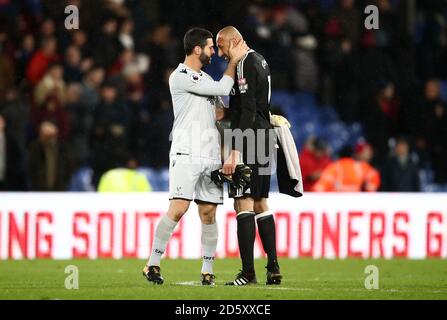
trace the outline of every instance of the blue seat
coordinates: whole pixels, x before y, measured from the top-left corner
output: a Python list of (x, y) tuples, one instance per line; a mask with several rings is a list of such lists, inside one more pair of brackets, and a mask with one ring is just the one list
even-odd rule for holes
[(298, 92), (293, 95), (293, 98), (296, 104), (299, 106), (315, 107), (317, 106), (315, 94), (306, 92)]
[(271, 175), (270, 190), (270, 192), (277, 192), (279, 191), (277, 177), (276, 171), (275, 173)]
[(321, 122), (325, 123), (329, 123), (337, 121), (339, 121), (339, 116), (337, 112), (334, 107), (330, 106), (327, 106), (319, 108), (320, 120)]
[(441, 94), (441, 98), (443, 101), (447, 101), (447, 81), (445, 80), (441, 81), (440, 80)]
[(153, 191), (161, 191), (160, 188), (161, 188), (159, 179), (160, 180), (158, 171), (152, 168), (146, 167), (141, 167), (137, 169), (137, 171), (145, 175), (151, 185)]
[(159, 170), (159, 185), (160, 191), (169, 191), (169, 169), (167, 168), (162, 168), (164, 169)]
[(93, 171), (90, 167), (81, 167), (72, 175), (71, 180), (69, 186), (69, 191), (76, 192), (91, 192), (95, 191), (95, 188), (92, 183)]
[(364, 140), (364, 133), (362, 125), (359, 123), (355, 122), (347, 126), (347, 129), (349, 133), (349, 138), (348, 142), (349, 144), (354, 146), (355, 145), (362, 140)]

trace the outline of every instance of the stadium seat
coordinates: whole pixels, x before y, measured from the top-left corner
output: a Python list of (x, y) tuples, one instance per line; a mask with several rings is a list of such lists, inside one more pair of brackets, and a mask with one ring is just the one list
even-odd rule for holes
[(278, 182), (276, 172), (271, 176), (270, 191), (271, 192), (278, 192), (279, 190), (278, 186)]
[(90, 167), (82, 167), (76, 171), (72, 176), (69, 187), (69, 191), (76, 192), (94, 192), (95, 188), (92, 183), (93, 171)]
[(328, 123), (336, 121), (339, 121), (339, 116), (337, 112), (334, 107), (330, 106), (319, 107), (320, 121), (321, 122), (324, 124), (324, 123)]
[(141, 167), (137, 169), (137, 171), (144, 174), (148, 180), (151, 185), (153, 191), (160, 191), (159, 175), (157, 170), (147, 167)]
[(441, 92), (441, 98), (443, 101), (447, 101), (447, 81), (445, 80), (441, 81), (440, 80)]
[(169, 189), (169, 170), (168, 168), (164, 168), (160, 170), (159, 171), (159, 185), (160, 191), (168, 191)]
[(293, 94), (293, 97), (295, 104), (301, 107), (301, 106), (308, 107), (317, 107), (316, 99), (315, 94), (311, 93), (303, 92), (300, 92)]
[(357, 144), (360, 140), (364, 140), (364, 135), (363, 128), (361, 124), (357, 122), (356, 122), (349, 124), (347, 127), (348, 133), (349, 135), (348, 144), (353, 146)]

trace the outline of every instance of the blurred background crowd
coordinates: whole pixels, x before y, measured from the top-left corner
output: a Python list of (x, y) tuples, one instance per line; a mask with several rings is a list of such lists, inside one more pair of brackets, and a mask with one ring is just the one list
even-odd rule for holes
[[(249, 46), (264, 55), (272, 71), (272, 112), (288, 117), (299, 151), (305, 191), (447, 191), (447, 0), (295, 0), (283, 1), (115, 0), (0, 0), (0, 191), (88, 191), (113, 189), (113, 184), (123, 188), (164, 191), (168, 185), (169, 139), (173, 118), (168, 76), (184, 58), (182, 37), (190, 26), (202, 26), (215, 33), (223, 26), (234, 25), (242, 32)], [(65, 5), (77, 5), (80, 13), (80, 30), (68, 30), (64, 27)], [(366, 30), (364, 7), (374, 3), (379, 9), (379, 30)], [(216, 79), (220, 79), (226, 63), (216, 55), (206, 71)], [(117, 180), (105, 175), (112, 170)], [(136, 171), (138, 183), (132, 183)]]

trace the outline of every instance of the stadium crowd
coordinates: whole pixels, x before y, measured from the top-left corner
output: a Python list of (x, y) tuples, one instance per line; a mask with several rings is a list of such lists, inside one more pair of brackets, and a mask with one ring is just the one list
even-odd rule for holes
[[(173, 117), (167, 77), (184, 57), (182, 39), (184, 32), (191, 26), (204, 26), (214, 33), (223, 26), (232, 24), (239, 28), (250, 46), (265, 56), (272, 71), (273, 91), (304, 92), (315, 96), (319, 108), (334, 106), (343, 123), (361, 122), (364, 139), (343, 147), (339, 152), (332, 152), (329, 144), (320, 137), (310, 136), (300, 152), (305, 191), (421, 191), (421, 170), (433, 171), (433, 182), (442, 187), (447, 185), (447, 118), (446, 107), (447, 53), (447, 0), (415, 1), (415, 15), (408, 15), (409, 0), (339, 0), (239, 1), (235, 2), (215, 1), (72, 0), (68, 1), (34, 0), (0, 0), (0, 190), (13, 191), (66, 191), (79, 168), (91, 167), (93, 189), (97, 186), (102, 175), (111, 169), (123, 167), (134, 169), (144, 167), (162, 171), (169, 163), (169, 138)], [(380, 14), (380, 29), (365, 30), (363, 9), (369, 4), (377, 4)], [(66, 30), (64, 6), (72, 4), (80, 9), (80, 30)], [(216, 56), (207, 70), (215, 79), (221, 77), (225, 62)], [(300, 128), (300, 121), (291, 121), (293, 126)], [(281, 104), (274, 109), (281, 113)]]

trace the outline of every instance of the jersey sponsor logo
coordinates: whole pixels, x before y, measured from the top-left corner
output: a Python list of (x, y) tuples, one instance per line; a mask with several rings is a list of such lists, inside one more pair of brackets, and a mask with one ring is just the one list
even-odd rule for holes
[(186, 68), (179, 71), (181, 73), (187, 74), (187, 72)]
[(201, 78), (199, 74), (195, 73), (191, 74), (191, 80), (195, 83), (197, 83)]

